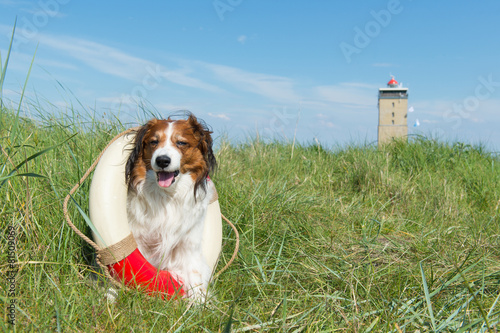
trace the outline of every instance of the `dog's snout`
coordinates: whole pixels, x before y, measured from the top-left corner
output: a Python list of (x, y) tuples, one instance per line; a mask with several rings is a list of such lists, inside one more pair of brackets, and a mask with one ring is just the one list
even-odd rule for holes
[(165, 155), (161, 155), (156, 158), (156, 163), (160, 168), (164, 168), (168, 167), (171, 162), (171, 158), (170, 157)]

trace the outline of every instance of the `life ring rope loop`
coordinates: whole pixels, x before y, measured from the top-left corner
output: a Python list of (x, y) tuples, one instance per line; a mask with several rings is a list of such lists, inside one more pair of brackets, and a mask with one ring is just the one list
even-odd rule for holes
[(111, 144), (119, 138), (124, 135), (132, 132), (136, 130), (136, 128), (131, 128), (124, 131), (117, 135), (108, 143), (85, 173), (81, 178), (77, 184), (76, 183), (65, 198), (63, 205), (63, 211), (66, 221), (72, 230), (85, 241), (97, 251), (96, 260), (97, 264), (102, 268), (106, 277), (114, 284), (121, 287), (121, 284), (112, 277), (109, 272), (108, 267), (101, 262), (101, 257), (99, 253), (101, 249), (97, 244), (79, 230), (72, 222), (69, 216), (68, 209), (68, 203), (73, 194), (77, 191), (80, 186), (88, 177), (95, 168), (106, 150)]

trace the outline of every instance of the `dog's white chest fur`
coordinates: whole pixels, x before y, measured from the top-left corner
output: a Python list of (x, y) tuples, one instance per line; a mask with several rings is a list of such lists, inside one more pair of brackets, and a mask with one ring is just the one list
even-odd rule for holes
[(129, 191), (127, 202), (129, 225), (141, 252), (152, 265), (162, 270), (166, 270), (178, 277), (188, 294), (197, 297), (205, 294), (212, 273), (202, 253), (202, 237), (207, 207), (214, 193), (214, 186), (206, 186), (206, 192), (202, 189), (197, 191), (196, 198), (193, 194), (194, 182), (189, 174), (180, 174), (176, 179), (174, 185), (167, 189), (160, 188), (157, 183), (156, 174), (150, 169), (146, 175), (145, 181), (137, 186), (137, 191)]

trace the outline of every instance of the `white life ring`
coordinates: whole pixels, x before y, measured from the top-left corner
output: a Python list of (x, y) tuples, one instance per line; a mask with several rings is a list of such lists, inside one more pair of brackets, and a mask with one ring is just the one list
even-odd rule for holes
[[(167, 271), (159, 271), (155, 268), (140, 254), (128, 224), (126, 204), (127, 200), (127, 186), (125, 182), (125, 164), (128, 158), (128, 153), (133, 144), (134, 135), (123, 135), (107, 147), (95, 169), (89, 193), (89, 204), (90, 218), (97, 232), (93, 232), (93, 239), (102, 250), (98, 251), (103, 264), (107, 265), (117, 278), (121, 278), (128, 285), (142, 285), (150, 292), (159, 292), (165, 294), (169, 297), (175, 294), (184, 294), (181, 281), (176, 281)], [(214, 272), (222, 246), (222, 225), (221, 214), (218, 200), (209, 204), (204, 227), (202, 243), (202, 250), (208, 264)]]

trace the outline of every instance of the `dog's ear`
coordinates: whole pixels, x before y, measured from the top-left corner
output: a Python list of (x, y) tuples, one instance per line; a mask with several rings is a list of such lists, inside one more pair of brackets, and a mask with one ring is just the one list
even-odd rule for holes
[(149, 129), (152, 125), (153, 119), (138, 129), (135, 135), (134, 144), (133, 142), (133, 147), (130, 151), (129, 157), (127, 161), (125, 171), (126, 183), (130, 189), (134, 184), (134, 169), (141, 166), (137, 165), (141, 161), (143, 165), (145, 163), (142, 162), (143, 146), (144, 137)]
[(213, 152), (212, 145), (213, 143), (210, 130), (206, 124), (202, 121), (197, 119), (194, 115), (190, 114), (187, 121), (189, 125), (192, 129), (194, 134), (198, 141), (198, 145), (197, 147), (201, 152), (205, 162), (205, 170), (198, 177), (195, 182), (194, 191), (194, 196), (196, 197), (197, 190), (201, 187), (204, 190), (206, 190), (206, 179), (216, 168), (216, 161), (215, 156)]
[(217, 164), (215, 156), (213, 152), (213, 146), (212, 148), (213, 143), (211, 135), (209, 135), (213, 132), (208, 132), (206, 141), (205, 142), (207, 146), (206, 158), (208, 167), (208, 172), (209, 174), (215, 172), (217, 167)]
[(217, 165), (214, 153), (213, 152), (213, 141), (211, 135), (213, 133), (208, 127), (202, 120), (198, 120), (193, 114), (189, 114), (188, 123), (193, 130), (199, 141), (198, 143), (198, 147), (201, 151), (207, 165), (207, 175), (214, 171), (215, 171)]

